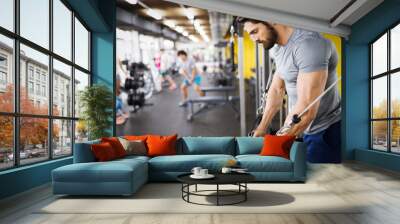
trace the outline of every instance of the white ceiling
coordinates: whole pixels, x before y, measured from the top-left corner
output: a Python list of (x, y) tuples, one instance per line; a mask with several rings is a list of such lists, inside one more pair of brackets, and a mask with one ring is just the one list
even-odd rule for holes
[(243, 4), (243, 3), (257, 7), (263, 7), (261, 8), (271, 9), (294, 14), (316, 18), (320, 19), (329, 20), (347, 4), (351, 0), (252, 0), (248, 1), (238, 0), (226, 0), (228, 1)]
[(284, 24), (320, 32), (324, 32), (346, 37), (351, 33), (350, 26), (382, 2), (384, 0), (356, 0), (341, 16), (334, 24), (329, 21), (343, 8), (352, 0), (166, 0), (173, 2), (228, 14)]

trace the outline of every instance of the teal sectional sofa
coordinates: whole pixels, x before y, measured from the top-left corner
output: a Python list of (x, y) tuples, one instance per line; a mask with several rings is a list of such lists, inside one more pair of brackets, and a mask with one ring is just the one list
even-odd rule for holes
[(241, 137), (184, 137), (177, 140), (177, 155), (151, 157), (141, 156), (129, 156), (121, 159), (105, 162), (96, 162), (89, 145), (99, 142), (95, 141), (75, 144), (74, 157), (74, 163), (52, 170), (52, 185), (54, 194), (81, 195), (132, 195), (142, 186), (148, 182), (176, 181), (176, 177), (181, 174), (190, 172), (193, 167), (199, 166), (208, 169), (212, 172), (217, 172), (226, 165), (228, 160), (236, 160), (241, 167), (246, 169), (256, 177), (256, 181), (263, 182), (304, 182), (306, 178), (306, 148), (304, 143), (296, 141), (292, 146), (290, 153), (290, 159), (272, 156), (258, 156), (263, 144), (263, 138)]

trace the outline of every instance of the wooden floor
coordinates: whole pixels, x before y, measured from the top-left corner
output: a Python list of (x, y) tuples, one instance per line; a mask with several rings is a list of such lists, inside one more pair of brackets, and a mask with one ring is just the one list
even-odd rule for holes
[(306, 224), (321, 223), (362, 223), (396, 224), (400, 223), (400, 177), (399, 173), (394, 173), (356, 163), (347, 163), (339, 165), (310, 165), (308, 182), (317, 183), (345, 200), (350, 202), (355, 201), (367, 204), (361, 213), (353, 214), (150, 214), (37, 214), (33, 213), (38, 208), (55, 199), (47, 185), (0, 202), (0, 223), (25, 223), (30, 224), (71, 223), (88, 223), (123, 224), (133, 223), (142, 224), (187, 224), (214, 224), (227, 223), (231, 224), (276, 223), (302, 223)]

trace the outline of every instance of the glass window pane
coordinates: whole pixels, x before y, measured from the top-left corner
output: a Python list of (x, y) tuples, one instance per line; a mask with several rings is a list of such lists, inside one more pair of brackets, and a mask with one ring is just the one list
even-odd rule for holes
[(85, 88), (85, 87), (89, 86), (89, 75), (80, 71), (81, 70), (75, 69), (75, 117), (79, 117), (81, 113), (80, 102), (80, 94)]
[(69, 155), (73, 154), (72, 153), (72, 121), (70, 120), (53, 120), (53, 136), (52, 134), (53, 142), (53, 157), (59, 157)]
[(77, 120), (79, 121), (75, 121), (75, 143), (87, 141), (88, 139), (88, 131), (86, 123), (84, 120)]
[(387, 121), (373, 121), (372, 124), (372, 133), (373, 149), (384, 151), (387, 151)]
[(29, 114), (33, 114), (48, 115), (48, 106), (49, 102), (48, 91), (48, 65), (49, 57), (46, 55), (26, 46), (21, 43), (20, 64), (20, 80), (21, 84), (20, 91), (20, 107), (21, 113)]
[(72, 70), (71, 66), (65, 64), (55, 59), (53, 61), (53, 93), (52, 91), (53, 97), (53, 115), (65, 117), (72, 117), (72, 74), (71, 76)]
[(2, 35), (0, 35), (0, 111), (5, 112), (14, 112), (14, 88), (13, 57), (13, 40)]
[(385, 34), (374, 43), (373, 42), (372, 49), (372, 60), (373, 76), (380, 74), (387, 71), (387, 34)]
[(12, 167), (14, 163), (13, 144), (13, 118), (9, 116), (0, 116), (0, 166), (0, 170), (3, 169), (7, 168)]
[(21, 117), (20, 120), (20, 164), (25, 164), (32, 163), (49, 159), (48, 146), (48, 119), (39, 118)]
[(394, 120), (392, 121), (391, 122), (391, 152), (400, 153), (400, 120)]
[(387, 118), (387, 77), (385, 76), (373, 80), (372, 86), (373, 90), (372, 97), (373, 113), (372, 118)]
[(391, 75), (391, 116), (394, 117), (400, 118), (400, 93), (399, 89), (400, 83), (400, 72), (396, 73)]
[(89, 33), (79, 20), (75, 17), (75, 63), (86, 69), (89, 69)]
[(49, 45), (49, 0), (34, 0), (36, 1), (28, 0), (20, 0), (20, 32), (22, 36), (31, 41), (47, 49)]
[(400, 66), (400, 24), (391, 30), (391, 69), (399, 68)]
[(70, 60), (71, 60), (71, 51), (72, 45), (71, 41), (72, 35), (72, 23), (71, 25), (72, 12), (59, 0), (53, 0), (53, 51), (58, 54)]
[(14, 15), (14, 0), (1, 0), (0, 3), (0, 26), (7, 29), (11, 31), (14, 31), (14, 21), (13, 23)]

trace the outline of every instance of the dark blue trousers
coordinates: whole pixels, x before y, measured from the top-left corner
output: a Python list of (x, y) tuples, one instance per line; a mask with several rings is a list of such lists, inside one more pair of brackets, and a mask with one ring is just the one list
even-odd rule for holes
[(307, 146), (307, 158), (308, 162), (315, 163), (341, 163), (341, 129), (340, 120), (330, 126), (325, 130), (315, 134), (309, 135), (304, 135), (303, 139)]

